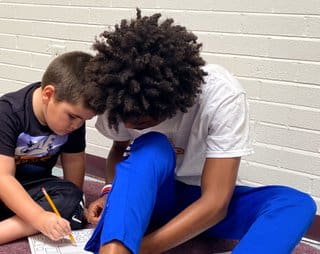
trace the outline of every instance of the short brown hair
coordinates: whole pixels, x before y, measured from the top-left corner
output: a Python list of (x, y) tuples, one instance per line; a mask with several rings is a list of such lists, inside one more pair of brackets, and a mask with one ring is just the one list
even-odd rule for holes
[(92, 57), (90, 54), (79, 51), (73, 51), (71, 52), (65, 53), (55, 58), (48, 66), (42, 78), (41, 84), (42, 88), (50, 84), (55, 87), (55, 99), (58, 101), (65, 101), (72, 104), (82, 103), (85, 107), (90, 109), (99, 114), (104, 112), (105, 108), (105, 99), (106, 101), (105, 93), (101, 91), (100, 87), (91, 83), (87, 82), (85, 74), (85, 69)]

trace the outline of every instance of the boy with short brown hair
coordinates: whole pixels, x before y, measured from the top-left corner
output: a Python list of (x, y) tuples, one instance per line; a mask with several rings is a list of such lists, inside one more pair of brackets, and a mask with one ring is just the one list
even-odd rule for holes
[[(85, 69), (92, 56), (86, 53), (75, 51), (60, 55), (51, 62), (44, 74), (41, 82), (31, 84), (17, 91), (5, 94), (0, 99), (0, 244), (6, 243), (39, 232), (43, 233), (53, 240), (57, 240), (69, 234), (71, 229), (77, 229), (83, 227), (83, 213), (84, 205), (82, 188), (85, 171), (85, 121), (104, 111), (105, 107), (105, 98), (99, 87), (87, 82), (85, 78)], [(40, 188), (45, 187), (63, 217), (58, 217), (51, 209)], [(52, 169), (60, 156), (64, 179), (53, 176)]]

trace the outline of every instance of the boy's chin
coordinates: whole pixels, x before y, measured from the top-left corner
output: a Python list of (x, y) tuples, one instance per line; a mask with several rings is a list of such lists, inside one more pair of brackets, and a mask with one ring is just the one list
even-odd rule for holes
[(55, 134), (59, 136), (62, 136), (67, 135), (71, 133), (71, 131), (65, 131), (67, 130), (63, 131), (54, 131)]

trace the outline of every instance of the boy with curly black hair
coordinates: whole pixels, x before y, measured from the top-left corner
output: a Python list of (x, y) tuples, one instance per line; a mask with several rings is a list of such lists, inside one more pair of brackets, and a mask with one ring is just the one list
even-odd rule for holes
[(290, 253), (301, 238), (312, 221), (316, 209), (315, 204), (309, 195), (284, 186), (249, 187), (236, 185), (237, 175), (241, 157), (252, 153), (249, 140), (249, 123), (246, 93), (236, 79), (220, 66), (214, 65), (206, 65), (200, 55), (201, 44), (197, 43), (197, 37), (182, 26), (174, 25), (171, 18), (159, 23), (160, 14), (155, 14), (149, 17), (142, 17), (138, 9), (136, 19), (129, 21), (122, 20), (120, 26), (116, 25), (114, 31), (105, 31), (93, 46), (98, 52), (87, 69), (89, 80), (95, 84), (105, 86), (107, 97), (107, 109), (105, 114), (99, 117), (96, 126), (102, 134), (114, 140), (107, 162), (107, 183), (102, 192), (103, 196), (88, 207), (87, 219), (93, 223), (99, 222), (93, 235), (85, 249), (98, 253), (133, 253), (150, 254), (161, 253), (178, 245), (201, 233), (206, 235), (240, 240), (232, 253)]
[[(40, 82), (30, 84), (16, 91), (5, 94), (0, 99), (0, 244), (2, 244), (40, 232), (52, 239), (57, 240), (69, 235), (71, 229), (78, 229), (84, 226), (84, 204), (82, 188), (85, 171), (85, 120), (89, 119), (105, 110), (105, 96), (100, 87), (86, 82), (84, 71), (92, 56), (84, 52), (74, 51), (57, 56), (48, 66)], [(62, 217), (57, 216), (52, 210), (41, 189), (43, 186), (56, 205)], [(63, 172), (63, 179), (52, 175), (52, 169), (55, 165), (59, 156)]]

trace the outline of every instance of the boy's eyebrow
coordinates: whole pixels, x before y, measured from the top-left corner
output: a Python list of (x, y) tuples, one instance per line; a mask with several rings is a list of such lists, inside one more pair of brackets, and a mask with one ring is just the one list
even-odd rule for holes
[(72, 113), (69, 114), (72, 115), (74, 117), (78, 118), (82, 120), (83, 120), (85, 119), (80, 116), (76, 114)]

